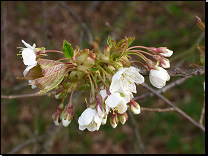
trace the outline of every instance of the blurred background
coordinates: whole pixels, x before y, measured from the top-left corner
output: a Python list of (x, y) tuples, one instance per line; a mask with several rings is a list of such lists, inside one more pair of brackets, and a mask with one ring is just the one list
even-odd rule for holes
[[(37, 93), (39, 89), (32, 90), (27, 81), (15, 78), (22, 77), (26, 66), (23, 64), (21, 56), (17, 56), (19, 51), (16, 47), (24, 47), (22, 39), (31, 45), (36, 42), (37, 47), (46, 47), (47, 50), (58, 50), (62, 51), (63, 39), (72, 44), (72, 47), (91, 48), (88, 43), (89, 39), (98, 43), (101, 49), (108, 43), (106, 41), (109, 34), (117, 43), (119, 40), (113, 31), (106, 24), (107, 21), (117, 32), (122, 38), (126, 37), (136, 37), (131, 46), (136, 45), (155, 47), (167, 47), (175, 53), (170, 57), (171, 65), (170, 69), (177, 67), (186, 69), (191, 68), (189, 64), (199, 62), (200, 53), (197, 48), (191, 46), (200, 40), (199, 44), (204, 46), (205, 42), (202, 32), (197, 25), (197, 20), (195, 16), (200, 17), (204, 23), (205, 19), (205, 2), (201, 1), (138, 1), (121, 1), (97, 1), (65, 2), (64, 7), (61, 2), (25, 1), (1, 1), (1, 95), (19, 95)], [(142, 153), (135, 138), (132, 122), (129, 120), (123, 125), (119, 124), (114, 130), (108, 120), (106, 125), (101, 126), (99, 131), (94, 132), (84, 131), (80, 131), (77, 120), (86, 107), (84, 97), (88, 98), (88, 91), (83, 92), (77, 92), (73, 95), (74, 111), (74, 118), (71, 123), (67, 128), (59, 127), (54, 127), (54, 123), (51, 117), (52, 113), (54, 113), (61, 101), (54, 98), (54, 95), (29, 97), (24, 98), (8, 99), (1, 98), (1, 152), (6, 153), (10, 152), (21, 143), (22, 147), (15, 153), (98, 153), (117, 153), (121, 154), (134, 153)], [(196, 153), (198, 154), (205, 153), (205, 133), (187, 120), (175, 112), (152, 112), (144, 111), (137, 115), (133, 115), (140, 135), (140, 140), (144, 146), (145, 152), (154, 154), (161, 153), (168, 153), (181, 154)], [(194, 76), (188, 79), (182, 84), (172, 88), (163, 94), (168, 99), (198, 122), (200, 118), (201, 110), (203, 106), (204, 96), (203, 83), (205, 76)], [(156, 97), (148, 97), (137, 101), (141, 107), (158, 108), (165, 108), (169, 107), (163, 100)], [(137, 89), (137, 94), (140, 95), (149, 92), (140, 85)], [(51, 54), (47, 57), (54, 60), (63, 57), (59, 54)], [(168, 84), (181, 77), (173, 77), (172, 76)], [(45, 136), (37, 141), (31, 140), (40, 136)], [(148, 75), (144, 81), (150, 85)], [(77, 16), (71, 15), (70, 11), (74, 12)], [(50, 130), (53, 131), (52, 135), (48, 134)], [(76, 16), (81, 20), (78, 23)], [(66, 6), (71, 9), (67, 10)]]

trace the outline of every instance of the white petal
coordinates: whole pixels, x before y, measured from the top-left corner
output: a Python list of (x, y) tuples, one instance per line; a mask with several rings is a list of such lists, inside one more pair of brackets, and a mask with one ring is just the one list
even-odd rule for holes
[(58, 126), (62, 123), (60, 122), (59, 124), (58, 120), (58, 116), (57, 118), (54, 122), (56, 126)]
[(108, 96), (107, 92), (105, 91), (107, 90), (101, 90), (100, 93), (101, 96), (103, 100), (104, 100), (106, 96)]
[(68, 115), (66, 121), (63, 117), (62, 119), (62, 123), (64, 127), (66, 127), (70, 124), (71, 120), (68, 121), (68, 117), (69, 117)]
[(79, 125), (79, 129), (83, 131), (84, 130), (88, 127), (84, 125), (83, 126)]
[(105, 102), (106, 104), (107, 105), (112, 108), (116, 107), (120, 102), (121, 101), (120, 97), (120, 93), (115, 93), (110, 95), (109, 95)]
[(127, 108), (127, 104), (123, 101), (117, 106), (118, 113), (123, 114), (125, 111), (126, 113)]
[(87, 108), (81, 115), (78, 120), (79, 125), (89, 125), (93, 119), (93, 118), (95, 114), (95, 110), (91, 108)]
[(24, 77), (32, 67), (33, 68), (35, 65), (28, 65), (24, 71), (23, 72)]
[(26, 47), (34, 50), (34, 47), (30, 45), (23, 40), (22, 41), (23, 43)]

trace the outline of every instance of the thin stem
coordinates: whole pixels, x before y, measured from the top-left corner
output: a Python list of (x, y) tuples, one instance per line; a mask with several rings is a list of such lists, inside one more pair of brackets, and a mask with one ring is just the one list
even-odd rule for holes
[(95, 79), (93, 75), (91, 74), (93, 73), (90, 73), (92, 77), (95, 84), (97, 94), (98, 93), (99, 93), (97, 84)]
[(62, 51), (50, 50), (45, 50), (45, 53), (49, 53), (52, 52), (64, 54)]
[(142, 48), (148, 50), (148, 48), (143, 46), (133, 46), (126, 49), (129, 50), (135, 48)]
[(91, 99), (93, 97), (94, 99), (94, 96), (95, 98), (93, 89), (94, 87), (92, 81), (92, 80), (89, 74), (88, 75), (90, 81), (91, 87), (91, 97), (92, 95)]
[(143, 63), (139, 61), (133, 60), (134, 61), (130, 61), (130, 63), (135, 62), (137, 62), (143, 65), (144, 66), (146, 65), (144, 64)]
[(133, 52), (134, 52), (136, 53), (127, 52), (127, 54), (132, 54), (136, 55), (140, 57), (141, 57), (145, 62), (147, 58), (142, 54), (139, 52), (134, 51), (130, 50)]
[(100, 75), (95, 72), (95, 73), (100, 79), (106, 87), (107, 91), (109, 88), (107, 85), (100, 76)]
[(100, 65), (97, 65), (97, 67), (99, 67), (103, 72), (106, 76), (111, 77), (111, 75), (104, 70)]
[(150, 87), (145, 83), (144, 83), (140, 85), (144, 86), (147, 90), (148, 89), (149, 90), (162, 99), (168, 104), (174, 108), (176, 112), (177, 112), (188, 120), (197, 127), (200, 128), (204, 133), (205, 131), (205, 127), (202, 125), (198, 123), (188, 115), (176, 106), (162, 95), (158, 93), (153, 89)]
[(205, 99), (204, 101), (203, 108), (202, 109), (200, 118), (199, 122), (202, 126), (203, 125), (203, 121), (205, 110)]

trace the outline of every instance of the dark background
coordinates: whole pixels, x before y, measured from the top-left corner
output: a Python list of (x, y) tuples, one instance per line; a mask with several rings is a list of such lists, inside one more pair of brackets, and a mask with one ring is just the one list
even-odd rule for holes
[[(66, 2), (67, 6), (78, 15), (81, 20), (86, 24), (92, 34), (93, 38), (100, 41), (101, 51), (106, 44), (107, 35), (110, 35), (117, 41), (119, 40), (109, 27), (105, 25), (106, 22), (110, 23), (118, 32), (122, 38), (126, 37), (135, 37), (135, 41), (131, 45), (138, 45), (154, 47), (167, 47), (175, 52), (170, 58), (171, 64), (170, 70), (174, 67), (184, 68), (188, 69), (190, 64), (199, 62), (199, 53), (197, 48), (193, 48), (190, 52), (186, 52), (196, 41), (202, 32), (197, 25), (196, 15), (205, 21), (205, 2), (199, 1), (163, 1), (153, 2), (149, 1), (139, 2), (117, 2), (107, 1), (97, 2), (93, 1), (87, 2), (83, 1), (79, 2)], [(25, 47), (21, 41), (23, 39), (31, 45), (36, 42), (37, 47), (46, 47), (47, 50), (62, 50), (63, 40), (69, 41), (74, 49), (77, 46), (84, 48), (89, 48), (87, 41), (87, 35), (76, 20), (68, 12), (68, 11), (56, 2), (42, 2), (38, 1), (32, 2), (15, 1), (5, 2), (1, 2), (1, 95), (19, 95), (39, 92), (38, 89), (32, 90), (27, 81), (16, 79), (16, 77), (23, 77), (23, 72), (26, 67), (23, 63), (21, 57), (16, 55), (19, 53), (17, 47)], [(61, 128), (58, 133), (54, 136), (52, 145), (48, 153), (137, 153), (141, 153), (136, 142), (131, 122), (128, 120), (124, 126), (120, 124), (114, 129), (110, 126), (109, 117), (106, 125), (101, 126), (99, 131), (93, 132), (79, 130), (77, 120), (86, 107), (84, 97), (88, 97), (88, 91), (76, 92), (73, 97), (73, 102), (75, 105), (74, 118), (71, 123), (67, 128)], [(138, 115), (133, 115), (137, 122), (137, 124), (146, 153), (205, 153), (205, 135), (202, 131), (187, 120), (175, 112), (147, 112), (145, 111)], [(13, 99), (1, 99), (1, 149), (2, 153), (10, 152), (13, 148), (29, 139), (45, 134), (53, 124), (51, 117), (61, 100), (56, 100), (53, 95), (50, 96), (42, 96)], [(201, 76), (194, 76), (186, 81), (182, 84), (169, 90), (163, 95), (193, 118), (194, 120), (199, 121), (204, 98), (204, 93), (202, 83), (205, 78), (204, 74)], [(136, 101), (143, 107), (156, 108), (167, 108), (168, 106), (163, 100), (156, 97), (148, 98)], [(16, 153), (39, 153), (42, 148), (44, 141), (40, 141), (26, 146)], [(139, 95), (146, 93), (148, 91), (140, 86), (137, 89)], [(59, 54), (49, 54), (49, 59), (56, 59), (61, 58)], [(169, 84), (180, 77), (170, 77)], [(150, 84), (148, 77), (145, 77), (145, 82)], [(204, 38), (199, 45), (204, 45)], [(185, 52), (184, 56), (180, 55)]]

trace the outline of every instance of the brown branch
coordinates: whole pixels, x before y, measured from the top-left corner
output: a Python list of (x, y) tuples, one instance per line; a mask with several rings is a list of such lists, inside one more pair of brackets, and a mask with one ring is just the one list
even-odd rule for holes
[(13, 154), (17, 152), (26, 146), (27, 146), (38, 141), (42, 141), (44, 137), (44, 135), (40, 136), (36, 137), (38, 138), (34, 138), (28, 139), (28, 140), (23, 142), (17, 146), (7, 153), (8, 154)]
[(77, 14), (70, 9), (65, 2), (61, 1), (58, 1), (57, 3), (66, 9), (71, 16), (74, 17), (81, 27), (85, 30), (88, 35), (89, 42), (92, 42), (93, 40), (93, 39), (92, 35), (90, 31), (87, 27), (83, 21), (82, 23), (82, 21)]
[(202, 126), (203, 125), (203, 121), (205, 110), (205, 99), (204, 101), (203, 108), (202, 109), (200, 118), (199, 122)]
[(147, 89), (149, 90), (162, 99), (168, 104), (174, 108), (176, 112), (177, 112), (188, 120), (197, 127), (200, 128), (204, 133), (205, 131), (205, 127), (199, 123), (198, 123), (194, 120), (188, 115), (176, 106), (163, 96), (155, 91), (155, 90), (150, 87), (145, 83), (141, 84), (143, 86)]
[[(192, 76), (178, 79), (162, 88), (163, 89), (158, 89), (156, 92), (160, 94), (160, 93), (164, 93), (168, 90), (182, 83), (186, 80)], [(137, 100), (145, 98), (151, 96), (149, 97), (153, 97), (155, 95), (151, 92), (141, 95), (138, 96), (133, 99), (136, 100)]]
[(173, 107), (169, 108), (149, 108), (141, 107), (141, 109), (140, 107), (141, 111), (145, 111), (156, 112), (162, 112), (175, 111), (175, 109)]
[[(195, 75), (197, 76), (204, 75), (205, 73), (205, 67), (203, 66), (198, 67), (200, 68), (190, 69), (184, 69), (174, 68), (171, 70), (167, 70), (168, 74), (171, 76), (177, 76), (186, 77)], [(138, 67), (139, 71), (140, 69), (140, 74), (145, 75), (149, 75), (149, 72), (145, 69), (147, 68), (142, 67)]]
[(143, 143), (141, 140), (141, 135), (140, 137), (139, 131), (137, 126), (137, 122), (136, 122), (132, 112), (128, 109), (127, 111), (128, 113), (129, 118), (131, 122), (134, 132), (134, 134), (136, 138), (137, 145), (140, 150), (142, 154), (145, 154), (145, 151)]
[[(11, 95), (5, 96), (7, 95), (1, 95), (1, 98), (12, 99), (20, 98), (31, 97), (43, 96), (50, 95), (50, 94), (55, 95), (56, 93), (56, 91), (52, 91), (44, 94), (38, 94), (34, 93), (30, 94), (18, 95)], [(72, 90), (68, 90), (67, 93), (70, 93), (71, 91)]]

